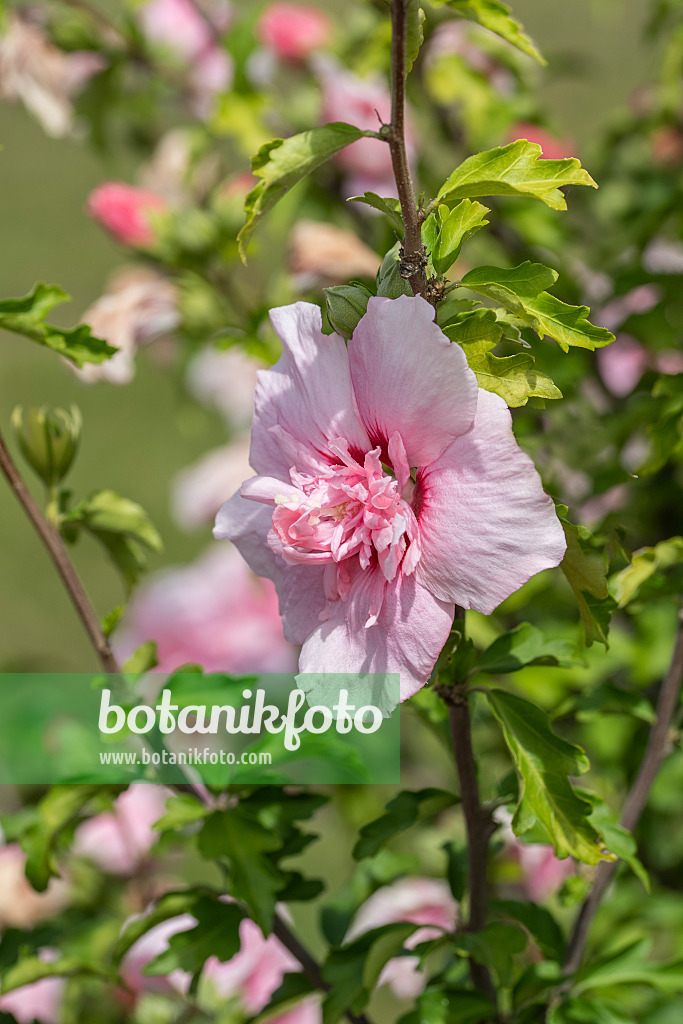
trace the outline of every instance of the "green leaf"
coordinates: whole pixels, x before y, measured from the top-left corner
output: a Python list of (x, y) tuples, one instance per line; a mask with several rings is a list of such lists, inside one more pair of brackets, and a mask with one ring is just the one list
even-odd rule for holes
[(651, 881), (647, 871), (637, 856), (637, 849), (636, 842), (632, 834), (616, 820), (606, 803), (594, 793), (581, 793), (594, 806), (590, 819), (602, 836), (608, 848), (613, 854), (626, 863), (641, 882), (647, 893), (651, 893)]
[[(679, 593), (683, 590), (683, 537), (676, 536), (660, 542), (654, 546), (641, 548), (634, 552), (630, 564), (611, 580), (611, 590), (620, 607), (624, 607), (639, 596), (653, 597), (660, 594)], [(676, 572), (668, 573), (675, 568)]]
[(533, 329), (540, 338), (548, 336), (557, 341), (563, 351), (567, 352), (570, 346), (593, 350), (597, 347), (602, 347), (614, 340), (614, 335), (604, 328), (594, 326), (587, 319), (590, 310), (585, 306), (570, 306), (542, 289), (552, 285), (557, 279), (556, 272), (542, 265), (526, 262), (515, 268), (507, 269), (485, 266), (469, 272), (462, 278), (461, 285), (498, 302)]
[(422, 227), (422, 239), (431, 255), (432, 264), (437, 274), (443, 275), (456, 260), (465, 241), (490, 222), (485, 217), (491, 211), (481, 204), (465, 198), (451, 211), (446, 204), (441, 205), (427, 218)]
[(444, 331), (450, 340), (460, 344), (464, 351), (470, 367), (475, 373), (479, 387), (497, 394), (511, 407), (518, 407), (526, 404), (530, 396), (548, 399), (562, 398), (562, 394), (547, 375), (536, 369), (533, 356), (527, 353), (519, 353), (502, 357), (494, 355), (491, 351), (502, 338), (504, 325), (496, 318), (496, 311), (489, 309), (479, 309), (461, 314), (457, 321), (444, 327)]
[(479, 670), (493, 674), (505, 674), (517, 671), (529, 665), (538, 665), (572, 667), (576, 663), (574, 646), (566, 641), (558, 640), (550, 641), (546, 640), (541, 630), (526, 621), (495, 640), (479, 658)]
[(112, 981), (114, 980), (110, 971), (93, 963), (86, 963), (76, 957), (64, 956), (55, 961), (48, 962), (36, 956), (26, 957), (4, 971), (0, 985), (0, 993), (4, 995), (16, 989), (32, 984), (45, 978), (56, 977), (98, 977)]
[(636, 1020), (631, 1015), (624, 1012), (622, 1008), (605, 1002), (586, 998), (575, 999), (570, 998), (551, 1009), (547, 1019), (547, 1024), (637, 1024)]
[(494, 33), (532, 58), (542, 65), (547, 63), (531, 39), (526, 35), (521, 24), (511, 16), (510, 8), (500, 0), (433, 0), (439, 5), (446, 4), (462, 17), (475, 22)]
[(491, 911), (496, 914), (512, 918), (524, 927), (532, 937), (542, 954), (552, 961), (561, 963), (564, 957), (565, 949), (565, 942), (562, 930), (553, 916), (547, 909), (530, 902), (522, 902), (511, 900), (492, 900), (491, 905)]
[(523, 140), (518, 140), (507, 145), (474, 155), (465, 160), (449, 177), (440, 189), (432, 208), (440, 202), (450, 203), (463, 198), (474, 198), (501, 195), (537, 198), (553, 209), (566, 210), (566, 200), (560, 189), (568, 185), (577, 184), (598, 187), (577, 158), (543, 159), (541, 145)]
[(587, 529), (570, 523), (566, 518), (566, 506), (557, 505), (557, 512), (565, 533), (567, 549), (560, 567), (568, 581), (577, 600), (588, 647), (596, 640), (606, 645), (610, 619), (616, 603), (609, 594), (607, 583), (608, 559), (606, 554)]
[(79, 367), (86, 363), (100, 363), (112, 357), (118, 350), (103, 340), (94, 336), (86, 324), (69, 329), (57, 328), (44, 322), (44, 318), (53, 307), (71, 300), (71, 296), (58, 286), (37, 283), (29, 294), (21, 298), (0, 301), (0, 328), (26, 337), (41, 345), (56, 351)]
[(246, 903), (254, 919), (265, 934), (271, 931), (277, 896), (286, 881), (268, 855), (280, 848), (281, 840), (277, 834), (261, 825), (256, 818), (238, 806), (224, 811), (215, 811), (206, 819), (198, 838), (199, 850), (204, 857), (210, 860), (225, 858), (230, 862), (233, 894)]
[(484, 995), (471, 989), (429, 985), (418, 998), (418, 1011), (403, 1018), (398, 1024), (452, 1024), (481, 1024), (499, 1019), (497, 1010), (489, 999)]
[(383, 815), (362, 827), (352, 855), (358, 860), (376, 855), (383, 846), (397, 835), (418, 823), (423, 823), (437, 816), (443, 811), (458, 801), (453, 794), (433, 787), (417, 791), (403, 791), (389, 801)]
[(274, 206), (293, 186), (343, 148), (364, 136), (375, 137), (376, 133), (364, 131), (342, 122), (332, 122), (303, 132), (285, 139), (275, 139), (265, 144), (252, 159), (251, 168), (255, 176), (261, 180), (248, 194), (245, 200), (246, 220), (237, 237), (241, 259), (246, 263), (246, 251), (250, 237), (260, 218)]
[(157, 647), (156, 642), (152, 641), (148, 641), (138, 647), (128, 659), (124, 663), (122, 667), (122, 671), (127, 674), (134, 675), (142, 674), (158, 666)]
[(367, 289), (359, 285), (340, 285), (323, 289), (328, 317), (336, 332), (346, 339), (350, 339), (358, 324), (367, 311), (368, 301), (372, 293)]
[(467, 851), (465, 847), (457, 846), (449, 840), (441, 846), (447, 856), (447, 869), (446, 876), (452, 895), (456, 901), (461, 902), (466, 891), (467, 873)]
[(182, 829), (203, 819), (206, 815), (206, 807), (193, 795), (185, 793), (169, 797), (166, 803), (166, 812), (154, 825), (155, 831), (162, 832)]
[(478, 963), (492, 969), (501, 988), (510, 988), (514, 978), (515, 956), (523, 952), (527, 945), (527, 937), (524, 931), (516, 925), (497, 922), (492, 922), (481, 930), (473, 933), (464, 933), (457, 935), (454, 941), (455, 949), (470, 956)]
[(197, 926), (170, 936), (168, 948), (144, 967), (142, 972), (147, 976), (167, 974), (177, 969), (185, 970), (196, 976), (200, 973), (205, 962), (211, 956), (215, 956), (221, 963), (230, 960), (240, 949), (239, 926), (245, 915), (236, 903), (230, 903), (211, 896), (196, 896), (189, 911), (197, 920)]
[(400, 203), (398, 199), (388, 198), (382, 198), (375, 193), (367, 190), (362, 196), (357, 196), (349, 197), (349, 201), (362, 203), (380, 211), (387, 216), (398, 233), (403, 237), (404, 231), (404, 226), (401, 214)]
[(501, 725), (506, 742), (514, 760), (521, 782), (520, 801), (511, 824), (516, 835), (522, 835), (538, 822), (545, 830), (559, 858), (571, 856), (591, 865), (609, 858), (598, 832), (588, 819), (593, 809), (588, 802), (577, 795), (569, 782), (568, 775), (584, 774), (590, 765), (583, 750), (553, 733), (548, 715), (537, 706), (517, 696), (496, 689), (487, 691), (487, 697), (494, 715)]
[(104, 546), (130, 588), (147, 566), (147, 551), (160, 552), (163, 548), (161, 538), (147, 513), (140, 505), (108, 489), (95, 493), (64, 516), (65, 526), (76, 526), (87, 531)]
[(323, 1024), (335, 1024), (348, 1009), (357, 1014), (362, 1011), (385, 964), (400, 952), (406, 939), (416, 930), (417, 925), (406, 923), (393, 923), (371, 930), (348, 945), (331, 951), (321, 970), (324, 979), (331, 987), (323, 1003)]
[(676, 961), (666, 964), (653, 964), (647, 960), (651, 944), (649, 939), (645, 938), (630, 944), (587, 965), (579, 971), (574, 980), (573, 988), (575, 992), (632, 984), (647, 985), (666, 993), (677, 993), (683, 991), (683, 961)]
[(37, 818), (25, 831), (21, 837), (21, 845), (27, 856), (25, 872), (34, 889), (40, 892), (45, 891), (51, 877), (60, 875), (56, 858), (56, 847), (64, 832), (78, 819), (83, 808), (96, 794), (102, 792), (102, 786), (86, 785), (73, 786), (55, 786), (41, 799), (36, 808)]
[(406, 76), (411, 70), (424, 39), (423, 26), (425, 15), (420, 5), (420, 0), (408, 0), (406, 11), (406, 63), (405, 72)]

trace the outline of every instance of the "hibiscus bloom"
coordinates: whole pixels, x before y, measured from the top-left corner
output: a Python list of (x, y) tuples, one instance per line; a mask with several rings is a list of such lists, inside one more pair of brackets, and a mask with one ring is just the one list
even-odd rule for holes
[(320, 308), (301, 302), (271, 311), (271, 319), (285, 350), (274, 369), (258, 373), (250, 462), (256, 473), (219, 511), (214, 536), (233, 541), (254, 571), (273, 579), (278, 590), (286, 638), (302, 646), (301, 672), (400, 673), (402, 700), (426, 683), (450, 630), (456, 604), (488, 614), (533, 575), (560, 562), (566, 549), (563, 532), (531, 460), (515, 443), (508, 408), (500, 397), (479, 388), (461, 347), (449, 341), (433, 320), (433, 309), (421, 296), (372, 299), (348, 346), (337, 334), (322, 335)]

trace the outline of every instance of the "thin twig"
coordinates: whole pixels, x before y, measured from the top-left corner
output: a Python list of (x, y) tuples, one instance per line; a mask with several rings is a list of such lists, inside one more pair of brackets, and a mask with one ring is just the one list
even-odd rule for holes
[(414, 294), (425, 294), (427, 286), (424, 251), (419, 218), (407, 155), (405, 136), (405, 94), (407, 30), (406, 21), (407, 5), (406, 0), (392, 0), (391, 8), (392, 30), (391, 55), (391, 123), (388, 136), (393, 170), (405, 228), (403, 244), (402, 266), (413, 273), (406, 273)]
[(120, 669), (102, 629), (97, 615), (68, 557), (61, 537), (57, 530), (45, 517), (29, 491), (0, 434), (0, 468), (8, 483), (45, 546), (56, 569), (82, 622), (105, 671), (109, 673), (118, 673)]
[[(679, 704), (683, 677), (683, 606), (679, 616), (680, 621), (670, 665), (661, 687), (657, 707), (656, 718), (651, 730), (646, 751), (638, 773), (627, 797), (620, 823), (631, 832), (635, 828), (645, 807), (650, 791), (668, 747), (670, 729)], [(616, 869), (616, 862), (602, 862), (597, 869), (591, 891), (581, 907), (568, 947), (565, 968), (566, 974), (573, 974), (581, 965), (590, 927), (603, 895)]]

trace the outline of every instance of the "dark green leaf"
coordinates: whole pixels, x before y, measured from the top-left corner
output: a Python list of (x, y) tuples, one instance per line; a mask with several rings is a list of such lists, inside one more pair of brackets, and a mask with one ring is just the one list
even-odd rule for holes
[(520, 902), (512, 900), (494, 900), (491, 904), (491, 911), (495, 914), (512, 918), (524, 927), (532, 937), (542, 954), (550, 960), (560, 963), (564, 960), (565, 946), (565, 940), (561, 929), (557, 922), (547, 909), (530, 902)]
[(418, 1000), (418, 1011), (402, 1019), (398, 1024), (453, 1024), (481, 1024), (499, 1019), (496, 1009), (486, 996), (470, 989), (449, 987), (444, 988), (429, 984)]
[(603, 859), (610, 859), (599, 834), (589, 820), (592, 808), (588, 802), (577, 795), (569, 782), (568, 775), (578, 775), (588, 770), (589, 764), (584, 751), (554, 733), (548, 715), (534, 704), (501, 690), (491, 690), (486, 693), (493, 712), (501, 725), (506, 742), (515, 762), (521, 781), (520, 801), (512, 823), (515, 834), (522, 835), (538, 821), (546, 832), (559, 857), (571, 856), (592, 865)]
[(447, 870), (446, 875), (452, 895), (456, 901), (461, 902), (466, 891), (467, 877), (467, 848), (456, 846), (453, 842), (449, 841), (442, 846), (447, 855)]
[(493, 674), (505, 674), (517, 671), (529, 665), (540, 665), (569, 667), (576, 664), (575, 652), (572, 644), (561, 640), (547, 641), (541, 630), (529, 623), (522, 623), (514, 629), (497, 638), (479, 658), (479, 670)]
[(19, 299), (0, 300), (0, 328), (29, 338), (35, 342), (56, 351), (79, 367), (86, 363), (100, 363), (112, 357), (118, 350), (103, 340), (93, 336), (87, 324), (68, 329), (57, 328), (44, 322), (44, 317), (54, 307), (72, 298), (58, 286), (37, 283), (29, 294)]
[(286, 881), (269, 856), (281, 846), (281, 839), (276, 833), (263, 827), (255, 818), (239, 806), (228, 810), (213, 812), (206, 820), (199, 835), (199, 849), (203, 856), (210, 860), (225, 858), (230, 862), (233, 894), (246, 903), (254, 919), (265, 934), (270, 933), (277, 896)]
[(450, 203), (463, 198), (474, 198), (499, 195), (535, 197), (557, 211), (566, 209), (566, 201), (560, 189), (568, 185), (578, 184), (598, 187), (577, 158), (555, 159), (542, 159), (542, 149), (540, 145), (523, 140), (518, 140), (507, 145), (474, 155), (465, 160), (449, 177), (440, 189), (432, 207), (441, 202)]
[(472, 933), (461, 933), (455, 937), (455, 948), (460, 952), (471, 956), (477, 963), (488, 966), (494, 973), (501, 988), (511, 988), (515, 971), (515, 956), (526, 950), (527, 940), (525, 932), (516, 925), (493, 922), (480, 931)]
[(359, 838), (354, 848), (353, 857), (358, 860), (373, 856), (389, 841), (418, 822), (422, 823), (436, 816), (456, 802), (457, 798), (452, 794), (440, 789), (429, 788), (418, 791), (403, 791), (389, 801), (384, 814), (361, 828)]
[(168, 948), (144, 967), (143, 974), (148, 975), (168, 974), (177, 969), (184, 970), (196, 975), (201, 971), (205, 962), (210, 956), (214, 956), (221, 962), (229, 961), (240, 949), (239, 925), (245, 916), (236, 903), (229, 903), (210, 896), (196, 896), (190, 911), (197, 921), (197, 926), (170, 936)]
[(364, 136), (375, 136), (373, 132), (366, 132), (342, 122), (333, 122), (303, 132), (285, 139), (275, 139), (265, 144), (252, 159), (251, 169), (255, 176), (261, 180), (248, 194), (245, 201), (246, 220), (238, 235), (239, 251), (244, 262), (249, 239), (260, 218), (267, 212), (296, 184), (323, 163), (346, 146)]
[(401, 950), (405, 941), (416, 929), (416, 924), (394, 923), (371, 930), (341, 949), (333, 949), (322, 967), (323, 977), (331, 987), (323, 1003), (323, 1024), (335, 1024), (348, 1008), (356, 1014), (362, 1012), (385, 964)]
[(640, 985), (647, 985), (666, 993), (683, 992), (683, 961), (676, 961), (666, 964), (655, 964), (648, 960), (651, 943), (649, 939), (641, 939), (586, 965), (578, 973), (574, 982), (574, 992), (580, 992), (595, 989), (633, 984)]
[(406, 60), (405, 75), (410, 72), (423, 42), (423, 24), (425, 16), (420, 4), (420, 0), (408, 0), (406, 12)]

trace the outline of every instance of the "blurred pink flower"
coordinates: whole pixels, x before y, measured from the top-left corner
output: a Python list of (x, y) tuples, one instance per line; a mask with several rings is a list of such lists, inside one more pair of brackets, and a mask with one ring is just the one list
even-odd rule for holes
[[(389, 91), (381, 78), (360, 78), (337, 64), (331, 57), (318, 58), (315, 64), (322, 86), (323, 93), (322, 122), (343, 121), (364, 130), (379, 131), (382, 122), (389, 123), (391, 115), (391, 101)], [(334, 160), (351, 175), (348, 188), (349, 194), (360, 194), (367, 189), (388, 197), (397, 195), (389, 147), (385, 141), (369, 138), (362, 138), (341, 150)], [(415, 152), (412, 132), (408, 124), (406, 137), (409, 160), (414, 160)]]
[(169, 207), (165, 199), (153, 192), (121, 182), (112, 181), (104, 183), (96, 188), (89, 196), (87, 205), (89, 214), (110, 232), (119, 241), (126, 245), (134, 247), (147, 248), (155, 243), (157, 235), (153, 222), (153, 216), (167, 211)]
[(233, 61), (216, 38), (230, 26), (231, 8), (227, 0), (149, 0), (139, 9), (140, 26), (150, 42), (166, 49), (177, 59), (189, 68), (189, 80), (195, 95), (195, 110), (200, 117), (207, 117), (213, 97), (229, 88), (233, 77)]
[(509, 129), (507, 136), (508, 143), (521, 139), (525, 139), (530, 142), (541, 146), (543, 158), (548, 159), (561, 159), (574, 156), (576, 148), (574, 142), (568, 138), (559, 138), (543, 128), (535, 124), (526, 122), (518, 122)]
[(257, 30), (260, 42), (283, 59), (289, 61), (301, 61), (310, 54), (324, 47), (330, 39), (332, 28), (330, 20), (323, 11), (309, 4), (294, 3), (284, 1), (268, 4), (259, 20)]
[[(458, 905), (454, 899), (446, 882), (440, 879), (412, 878), (401, 879), (376, 891), (359, 909), (347, 934), (345, 941), (350, 941), (372, 929), (396, 922), (407, 922), (422, 926), (411, 935), (405, 943), (406, 949), (412, 949), (420, 943), (438, 937), (444, 932), (454, 932), (458, 921)], [(415, 957), (399, 957), (388, 962), (379, 978), (378, 984), (388, 984), (400, 998), (408, 999), (415, 998), (424, 987), (425, 979), (419, 972), (419, 959)]]
[(522, 872), (522, 882), (527, 898), (537, 903), (543, 903), (558, 890), (566, 879), (576, 872), (576, 862), (570, 857), (560, 860), (555, 854), (552, 846), (544, 844), (526, 844), (514, 837), (508, 848), (508, 854), (518, 861)]
[(0, 1013), (11, 1014), (18, 1024), (32, 1024), (37, 1021), (41, 1024), (58, 1024), (65, 983), (64, 978), (50, 977), (16, 989), (0, 997)]
[(285, 352), (273, 369), (259, 373), (250, 460), (256, 473), (219, 511), (214, 534), (234, 541), (254, 571), (275, 580), (287, 638), (302, 645), (301, 672), (395, 672), (401, 674), (401, 700), (424, 686), (449, 633), (456, 604), (488, 614), (535, 573), (558, 564), (565, 551), (564, 534), (531, 460), (516, 444), (506, 403), (500, 397), (479, 389), (460, 346), (451, 344), (433, 320), (433, 309), (421, 296), (372, 299), (347, 348), (340, 336), (322, 334), (320, 308), (303, 302), (270, 311)]
[(193, 529), (214, 521), (228, 491), (238, 488), (251, 471), (249, 464), (249, 441), (248, 436), (208, 452), (194, 463), (178, 472), (172, 482), (171, 504), (174, 517), (180, 526), (186, 529)]
[(195, 562), (187, 566), (165, 569), (151, 577), (139, 587), (127, 609), (123, 625), (114, 635), (114, 647), (119, 657), (124, 658), (145, 641), (156, 640), (160, 672), (171, 671), (186, 663), (199, 663), (208, 671), (221, 671), (238, 674), (248, 672), (290, 672), (295, 666), (294, 652), (283, 636), (276, 594), (271, 583), (253, 575), (233, 548), (212, 547)]
[(115, 875), (132, 875), (147, 857), (158, 836), (151, 827), (164, 815), (166, 801), (171, 792), (161, 786), (139, 783), (132, 785), (116, 799), (112, 810), (99, 814), (80, 824), (76, 830), (72, 849), (74, 853), (92, 860), (102, 871)]
[(598, 314), (596, 322), (612, 331), (619, 327), (628, 317), (648, 312), (656, 306), (661, 296), (661, 289), (652, 284), (646, 284), (635, 287), (623, 295), (615, 297), (605, 304)]
[(200, 401), (214, 407), (221, 413), (229, 427), (235, 430), (248, 428), (252, 419), (257, 372), (266, 365), (236, 347), (223, 352), (211, 347), (207, 347), (189, 363), (186, 378), (188, 392)]
[(0, 847), (0, 930), (6, 927), (24, 929), (29, 929), (36, 924), (53, 916), (63, 909), (69, 902), (68, 884), (59, 878), (52, 878), (46, 891), (42, 893), (35, 891), (25, 876), (26, 855), (17, 843), (10, 843)]
[(175, 286), (165, 277), (151, 269), (136, 267), (117, 272), (109, 282), (108, 289), (83, 315), (82, 320), (89, 325), (96, 336), (103, 338), (119, 350), (112, 358), (100, 364), (88, 364), (74, 371), (84, 382), (91, 383), (104, 380), (114, 384), (127, 384), (132, 380), (135, 370), (135, 356), (138, 348), (171, 332), (179, 326), (178, 294)]
[(301, 970), (299, 962), (292, 956), (274, 935), (265, 938), (256, 924), (251, 919), (244, 919), (240, 924), (240, 951), (224, 964), (212, 957), (207, 960), (203, 974), (221, 997), (227, 1000), (238, 996), (248, 1015), (256, 1014), (266, 1006), (272, 994), (280, 985), (285, 973)]
[(39, 23), (35, 23), (25, 14), (7, 13), (5, 30), (0, 38), (0, 97), (20, 100), (37, 119), (48, 134), (57, 137), (69, 135), (74, 125), (74, 113), (71, 101), (82, 89), (88, 80), (106, 67), (106, 60), (102, 55), (93, 51), (78, 51), (66, 52), (53, 45)]
[(602, 381), (610, 392), (617, 397), (624, 397), (632, 391), (643, 375), (648, 365), (648, 354), (645, 348), (632, 336), (624, 334), (619, 334), (611, 345), (596, 352), (597, 366)]

